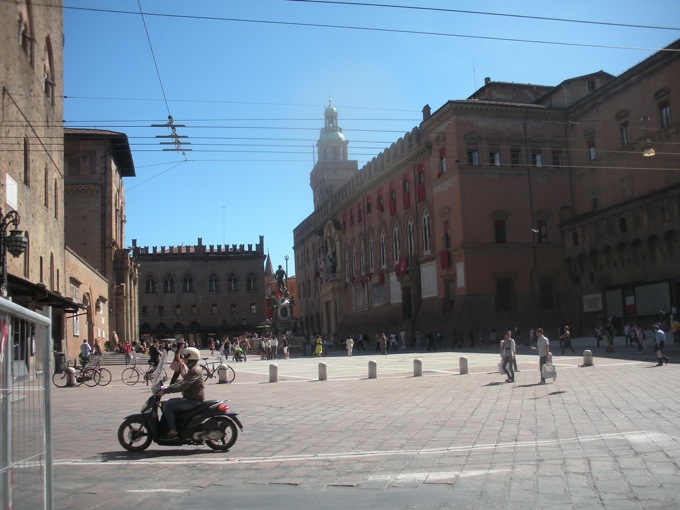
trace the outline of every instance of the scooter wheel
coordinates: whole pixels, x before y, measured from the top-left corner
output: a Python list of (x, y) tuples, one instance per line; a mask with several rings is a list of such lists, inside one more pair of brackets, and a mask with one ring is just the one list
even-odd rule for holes
[(133, 452), (141, 452), (148, 448), (152, 441), (152, 438), (144, 420), (140, 418), (128, 418), (120, 425), (118, 432), (118, 439), (120, 444), (127, 450)]
[(229, 450), (236, 442), (238, 435), (238, 430), (236, 425), (230, 418), (217, 416), (208, 422), (205, 427), (219, 430), (223, 435), (221, 439), (217, 440), (205, 440), (205, 442), (211, 449), (221, 451)]

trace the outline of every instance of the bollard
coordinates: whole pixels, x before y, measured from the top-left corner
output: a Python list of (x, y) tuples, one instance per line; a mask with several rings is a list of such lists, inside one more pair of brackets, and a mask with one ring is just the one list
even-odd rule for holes
[(66, 368), (66, 370), (68, 374), (68, 381), (67, 386), (72, 387), (74, 387), (76, 382), (76, 370), (72, 367), (70, 366)]
[(226, 364), (222, 363), (217, 367), (218, 377), (218, 384), (224, 384), (228, 383), (227, 377), (228, 371), (228, 367)]
[(319, 381), (323, 381), (327, 380), (327, 364), (324, 362), (320, 362), (318, 365), (318, 377)]
[(414, 359), (413, 363), (414, 373), (414, 377), (422, 377), (423, 374), (422, 369), (422, 360), (420, 359)]
[(466, 374), (468, 374), (468, 361), (467, 357), (464, 357), (464, 356), (459, 358), (459, 370), (461, 375)]
[(370, 379), (377, 378), (377, 363), (374, 361), (369, 361), (368, 366), (368, 378)]
[(278, 374), (278, 365), (276, 364), (270, 364), (269, 369), (269, 383), (278, 382), (279, 379)]
[(591, 351), (589, 350), (584, 350), (583, 355), (583, 365), (581, 365), (585, 367), (589, 366), (593, 366), (593, 356)]

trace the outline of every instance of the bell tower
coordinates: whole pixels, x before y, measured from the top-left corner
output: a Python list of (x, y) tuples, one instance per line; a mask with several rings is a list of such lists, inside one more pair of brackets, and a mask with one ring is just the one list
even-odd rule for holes
[(328, 105), (324, 111), (324, 126), (321, 130), (317, 146), (318, 159), (310, 175), (310, 185), (313, 191), (314, 203), (314, 208), (317, 209), (332, 196), (335, 192), (352, 178), (358, 171), (358, 162), (348, 160), (348, 142), (341, 129), (338, 125), (338, 112), (330, 98)]

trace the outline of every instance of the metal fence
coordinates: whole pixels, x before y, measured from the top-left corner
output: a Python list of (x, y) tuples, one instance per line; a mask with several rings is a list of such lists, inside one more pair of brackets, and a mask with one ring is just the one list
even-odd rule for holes
[(20, 306), (0, 297), (0, 497), (2, 510), (45, 509), (51, 510), (53, 506), (52, 487), (51, 429), (51, 341), (51, 319)]

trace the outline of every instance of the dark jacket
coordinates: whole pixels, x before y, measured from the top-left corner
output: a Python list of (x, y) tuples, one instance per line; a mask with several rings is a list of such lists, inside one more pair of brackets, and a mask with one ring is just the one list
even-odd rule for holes
[(181, 392), (184, 398), (197, 401), (205, 401), (203, 375), (197, 362), (193, 367), (188, 370), (181, 381), (169, 386), (163, 390), (164, 394)]

